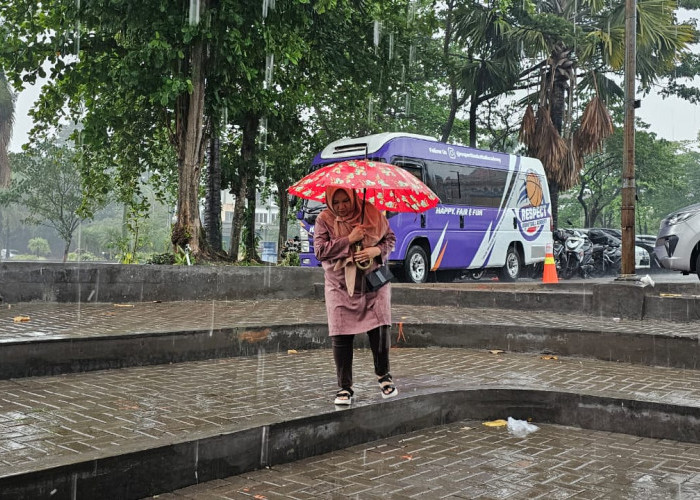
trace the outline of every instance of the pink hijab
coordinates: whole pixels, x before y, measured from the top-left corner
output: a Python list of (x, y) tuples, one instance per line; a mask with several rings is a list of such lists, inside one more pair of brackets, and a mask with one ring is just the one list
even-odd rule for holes
[[(335, 237), (348, 236), (354, 227), (361, 225), (365, 230), (365, 235), (361, 243), (364, 248), (375, 246), (387, 234), (389, 227), (386, 217), (370, 202), (364, 202), (364, 217), (362, 213), (363, 201), (359, 199), (355, 190), (341, 187), (326, 187), (326, 200), (327, 210), (322, 211), (319, 215), (325, 222), (332, 224)], [(354, 294), (356, 271), (352, 254), (344, 259), (339, 259), (334, 266), (335, 271), (344, 267), (347, 289), (350, 296)], [(342, 217), (333, 209), (332, 202), (333, 197), (338, 190), (345, 191), (352, 203), (352, 208), (349, 215)]]

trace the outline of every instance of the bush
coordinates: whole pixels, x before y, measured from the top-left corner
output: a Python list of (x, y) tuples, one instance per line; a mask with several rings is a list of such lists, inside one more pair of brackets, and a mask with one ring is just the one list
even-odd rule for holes
[(98, 257), (91, 253), (86, 251), (82, 251), (78, 252), (72, 252), (68, 254), (67, 261), (75, 262), (76, 261), (81, 261), (88, 262), (104, 260), (100, 257)]
[(282, 260), (277, 264), (283, 266), (300, 266), (300, 258), (298, 253), (294, 252), (287, 252)]
[(12, 260), (33, 261), (42, 261), (46, 260), (46, 257), (34, 255), (32, 254), (20, 254), (12, 257)]
[(171, 265), (175, 264), (175, 258), (173, 254), (169, 253), (163, 253), (161, 254), (154, 254), (149, 257), (146, 261), (147, 264), (162, 265)]

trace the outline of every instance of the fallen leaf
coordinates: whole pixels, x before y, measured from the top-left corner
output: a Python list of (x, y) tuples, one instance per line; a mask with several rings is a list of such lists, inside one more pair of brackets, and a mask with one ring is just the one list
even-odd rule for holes
[(490, 350), (488, 351), (492, 354), (500, 354), (505, 352), (504, 350), (496, 349), (492, 349), (494, 350)]
[(268, 498), (263, 495), (257, 494), (254, 497), (255, 499), (260, 500), (265, 500)]
[(498, 419), (498, 420), (483, 422), (482, 426), (483, 425), (489, 427), (500, 427), (507, 426), (507, 421), (502, 419)]
[(406, 454), (408, 455), (404, 455), (400, 458), (402, 458), (406, 460), (412, 460), (413, 456), (410, 454)]
[(558, 360), (558, 357), (553, 355), (544, 355), (540, 357), (542, 358), (540, 359), (547, 360)]
[(27, 322), (30, 321), (30, 317), (28, 316), (15, 316), (13, 320), (14, 320), (15, 323), (23, 322)]
[(297, 354), (298, 352), (298, 351), (293, 349), (289, 349), (288, 352), (288, 354)]

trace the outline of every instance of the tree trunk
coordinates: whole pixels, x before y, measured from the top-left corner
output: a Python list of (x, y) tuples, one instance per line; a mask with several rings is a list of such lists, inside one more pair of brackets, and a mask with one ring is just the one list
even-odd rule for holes
[(582, 207), (584, 214), (584, 219), (583, 223), (585, 228), (592, 227), (591, 222), (589, 219), (589, 211), (588, 206), (585, 201), (583, 197), (583, 193), (585, 186), (584, 184), (581, 184), (581, 188), (577, 197), (579, 202)]
[[(568, 88), (568, 78), (558, 74), (554, 78), (553, 86), (551, 92), (549, 100), (550, 106), (550, 117), (554, 126), (559, 134), (562, 135), (562, 130), (564, 118), (566, 102), (565, 94)], [(558, 210), (559, 188), (558, 182), (552, 179), (548, 179), (551, 197), (551, 206), (553, 221), (553, 230), (558, 229)]]
[(556, 231), (558, 228), (558, 209), (559, 187), (557, 181), (549, 181), (549, 186), (551, 203), (552, 219), (552, 231)]
[(64, 244), (64, 249), (62, 262), (65, 263), (67, 262), (67, 259), (71, 242), (71, 240), (64, 241), (65, 245)]
[(449, 139), (459, 105), (458, 103), (457, 92), (456, 88), (453, 83), (453, 86), (450, 96), (450, 107), (448, 117), (446, 122), (442, 128), (442, 135), (440, 141), (445, 143)]
[(255, 231), (255, 215), (257, 184), (257, 165), (256, 144), (259, 122), (259, 117), (249, 112), (244, 118), (241, 152), (242, 163), (241, 166), (245, 169), (246, 175), (246, 194), (247, 202), (245, 222), (246, 232), (245, 248), (246, 254), (244, 258), (247, 260), (261, 260), (257, 253)]
[(199, 212), (199, 185), (204, 144), (204, 108), (205, 80), (204, 76), (205, 44), (201, 39), (194, 42), (191, 51), (191, 78), (193, 90), (190, 95), (180, 95), (177, 100), (176, 111), (176, 127), (178, 158), (178, 196), (177, 217), (171, 237), (172, 245), (184, 248), (189, 244), (192, 254), (196, 256), (200, 254), (201, 222)]
[(477, 113), (479, 102), (474, 94), (470, 102), (469, 111), (469, 145), (474, 148), (476, 147), (477, 139)]
[(277, 247), (278, 251), (277, 253), (278, 257), (281, 257), (281, 253), (285, 245), (288, 238), (287, 223), (289, 208), (289, 198), (286, 191), (287, 187), (277, 182), (278, 197), (279, 217), (278, 221), (279, 227), (278, 243)]
[(207, 189), (205, 211), (205, 224), (208, 244), (213, 251), (218, 253), (222, 251), (221, 216), (221, 175), (220, 152), (220, 141), (218, 133), (215, 129), (210, 140), (209, 161), (209, 166), (207, 174)]
[(235, 195), (236, 196), (230, 238), (231, 243), (229, 251), (229, 256), (237, 261), (239, 256), (241, 236), (241, 231), (243, 224), (244, 218), (247, 183), (247, 178), (242, 172), (241, 174), (239, 187)]

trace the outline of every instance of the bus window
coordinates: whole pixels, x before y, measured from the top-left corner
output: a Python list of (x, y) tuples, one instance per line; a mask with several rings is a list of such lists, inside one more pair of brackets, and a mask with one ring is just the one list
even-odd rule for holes
[(423, 171), (423, 165), (420, 161), (403, 158), (393, 158), (392, 164), (400, 167), (413, 175), (420, 180), (424, 182)]

